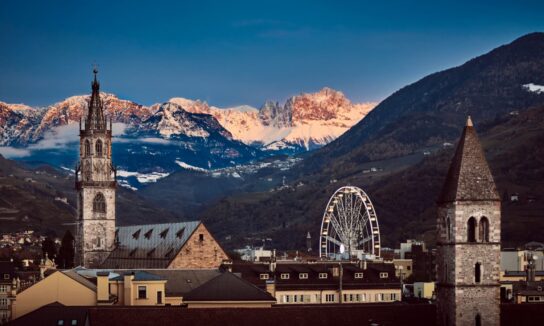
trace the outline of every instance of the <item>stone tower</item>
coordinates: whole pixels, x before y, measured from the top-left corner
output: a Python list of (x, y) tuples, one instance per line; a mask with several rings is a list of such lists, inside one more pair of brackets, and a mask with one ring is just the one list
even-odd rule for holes
[(438, 202), (437, 237), (437, 308), (438, 324), (446, 326), (459, 325), (500, 325), (500, 288), (499, 281), (500, 259), (501, 203), (492, 175), (472, 123), (469, 117), (460, 139)]
[(110, 119), (109, 129), (104, 113), (95, 68), (92, 86), (92, 93), (89, 104), (88, 114), (83, 127), (80, 120), (80, 161), (76, 169), (76, 189), (78, 193), (77, 203), (76, 258), (75, 263), (88, 268), (96, 268), (103, 262), (114, 248), (115, 242), (115, 208), (116, 172), (111, 160), (111, 154), (112, 124)]

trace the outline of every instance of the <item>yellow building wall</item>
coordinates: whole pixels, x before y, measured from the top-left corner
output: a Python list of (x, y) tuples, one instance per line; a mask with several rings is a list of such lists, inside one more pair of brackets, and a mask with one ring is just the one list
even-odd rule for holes
[[(336, 290), (293, 290), (285, 291), (276, 289), (275, 294), (278, 304), (321, 304), (340, 303), (341, 301), (344, 303), (360, 303), (383, 302), (401, 301), (401, 290), (400, 289), (365, 289), (343, 290), (341, 293)], [(334, 301), (327, 301), (327, 295), (334, 295)], [(298, 296), (303, 295), (303, 300), (298, 297), (296, 303), (293, 299), (295, 295)], [(381, 299), (381, 294), (385, 294), (390, 299)], [(290, 296), (289, 302), (285, 302), (285, 296)], [(309, 296), (309, 301), (305, 301), (304, 296)], [(359, 295), (360, 301), (356, 301), (356, 295)], [(347, 301), (345, 301), (343, 295), (347, 294)], [(353, 301), (350, 301), (350, 295), (352, 295)], [(380, 296), (377, 299), (376, 295)]]
[(19, 317), (35, 310), (43, 306), (51, 303), (58, 302), (67, 306), (91, 306), (96, 305), (96, 292), (90, 289), (60, 272), (56, 272), (51, 275), (16, 295), (16, 300), (13, 306), (13, 318)]
[[(167, 301), (168, 298), (165, 297), (165, 285), (166, 281), (132, 281), (130, 288), (133, 305), (137, 306), (140, 305), (164, 305)], [(125, 301), (125, 291), (124, 282), (114, 281), (110, 281), (110, 293), (117, 296), (118, 300), (116, 304), (119, 305), (128, 305)], [(138, 299), (138, 286), (146, 286), (147, 298), (143, 299)], [(162, 304), (157, 303), (157, 292), (162, 292)], [(174, 303), (176, 298), (173, 298)]]

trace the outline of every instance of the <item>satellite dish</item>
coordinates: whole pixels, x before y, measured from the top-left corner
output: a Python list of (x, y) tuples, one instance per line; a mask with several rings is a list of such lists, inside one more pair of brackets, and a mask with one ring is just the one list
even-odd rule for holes
[(340, 246), (340, 252), (342, 255), (345, 251), (345, 247), (342, 243)]

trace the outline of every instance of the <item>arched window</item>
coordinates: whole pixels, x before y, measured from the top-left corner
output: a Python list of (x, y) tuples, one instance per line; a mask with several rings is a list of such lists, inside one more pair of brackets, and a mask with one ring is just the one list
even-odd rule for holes
[(449, 217), (447, 217), (445, 221), (446, 225), (446, 238), (449, 242), (450, 241), (451, 233), (451, 225)]
[(96, 155), (99, 157), (101, 157), (103, 153), (103, 145), (101, 140), (100, 139), (96, 141), (95, 148)]
[(91, 147), (90, 142), (87, 138), (87, 140), (85, 140), (85, 156), (90, 156), (91, 154)]
[(475, 325), (477, 326), (481, 326), (481, 316), (478, 312), (478, 314), (476, 314), (475, 319)]
[(476, 283), (480, 283), (481, 281), (481, 264), (476, 262), (474, 271), (475, 273), (475, 281)]
[(106, 211), (106, 203), (104, 195), (102, 193), (98, 193), (95, 197), (93, 201), (93, 211), (103, 213), (107, 212)]
[(467, 241), (470, 242), (476, 242), (476, 220), (474, 217), (470, 217), (467, 223)]
[(486, 217), (482, 217), (480, 220), (479, 227), (479, 233), (480, 241), (483, 242), (489, 242), (489, 222), (487, 218)]

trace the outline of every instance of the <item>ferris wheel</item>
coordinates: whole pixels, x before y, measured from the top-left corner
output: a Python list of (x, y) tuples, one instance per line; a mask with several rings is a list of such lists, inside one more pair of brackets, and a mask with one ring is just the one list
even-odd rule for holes
[(355, 256), (360, 259), (367, 258), (376, 258), (380, 256), (380, 236), (378, 220), (374, 207), (368, 195), (360, 188), (353, 186), (344, 186), (335, 191), (328, 203), (324, 213), (321, 227), (320, 240), (320, 257), (331, 259), (349, 259)]

